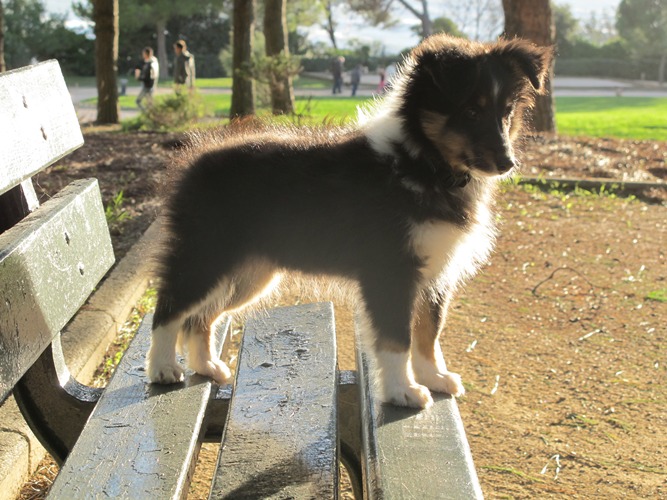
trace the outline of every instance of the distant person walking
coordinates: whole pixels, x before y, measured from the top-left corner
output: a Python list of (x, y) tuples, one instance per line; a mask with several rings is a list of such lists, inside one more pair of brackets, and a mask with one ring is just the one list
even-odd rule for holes
[(351, 84), (352, 90), (351, 95), (354, 96), (356, 95), (356, 92), (360, 83), (363, 70), (362, 63), (357, 63), (351, 72)]
[(333, 77), (333, 87), (332, 92), (333, 94), (342, 93), (343, 79), (343, 70), (345, 58), (342, 56), (338, 56), (333, 59), (331, 69)]
[(385, 68), (384, 73), (384, 86), (386, 90), (392, 86), (394, 78), (397, 74), (397, 68), (396, 64), (392, 62)]
[(376, 89), (376, 94), (380, 94), (384, 93), (385, 89), (385, 71), (382, 67), (378, 69), (378, 74), (380, 78), (380, 80)]
[(179, 91), (181, 86), (184, 85), (189, 89), (194, 89), (195, 73), (195, 62), (194, 55), (187, 50), (187, 46), (185, 40), (179, 40), (174, 45), (174, 65), (173, 76), (177, 91)]
[(159, 69), (159, 64), (157, 59), (154, 55), (152, 47), (145, 47), (142, 52), (143, 63), (142, 61), (135, 70), (135, 78), (143, 83), (141, 90), (136, 100), (136, 104), (142, 112), (146, 112), (143, 104), (144, 98), (148, 103), (148, 105), (152, 105), (153, 99), (153, 93), (158, 81)]

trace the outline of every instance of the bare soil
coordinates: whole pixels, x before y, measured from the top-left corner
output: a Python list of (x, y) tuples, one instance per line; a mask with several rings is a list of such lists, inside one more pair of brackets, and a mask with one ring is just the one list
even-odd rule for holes
[[(453, 303), (443, 346), (449, 368), (462, 374), (468, 393), (458, 402), (486, 498), (667, 498), (667, 303), (659, 299), (667, 295), (667, 189), (660, 187), (622, 195), (567, 191), (543, 185), (507, 185), (497, 198), (501, 234), (490, 264), (466, 286)], [(114, 249), (119, 260), (160, 212), (156, 188), (163, 181), (167, 160), (183, 137), (179, 135), (146, 133), (128, 134), (98, 130), (85, 132), (86, 145), (36, 178), (39, 196), (47, 199), (74, 178), (98, 177), (106, 207), (121, 190), (124, 200), (115, 213), (127, 212), (128, 218), (112, 225)], [(525, 142), (523, 174), (547, 178), (601, 178), (617, 184), (626, 181), (667, 182), (667, 142), (536, 136)], [(340, 307), (337, 312), (341, 369), (353, 368), (351, 313)], [(205, 497), (206, 472), (197, 476), (190, 498)], [(202, 453), (205, 470), (215, 459), (215, 448)]]

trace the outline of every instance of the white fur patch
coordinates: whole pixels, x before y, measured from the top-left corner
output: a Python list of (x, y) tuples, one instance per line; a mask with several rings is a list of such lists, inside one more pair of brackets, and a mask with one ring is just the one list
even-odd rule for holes
[(207, 336), (200, 333), (195, 333), (188, 336), (187, 354), (188, 364), (193, 370), (202, 375), (210, 377), (220, 384), (228, 383), (231, 379), (231, 372), (227, 365), (219, 359), (215, 352), (215, 346), (211, 344), (212, 336)]
[(495, 227), (492, 214), (484, 200), (478, 204), (475, 216), (476, 222), (464, 235), (461, 239), (447, 267), (447, 272), (441, 274), (438, 280), (440, 287), (445, 286), (452, 289), (462, 281), (474, 275), (479, 267), (487, 261), (495, 241)]
[(412, 363), (415, 379), (418, 383), (423, 385), (435, 392), (445, 393), (457, 397), (462, 396), (465, 392), (460, 375), (447, 371), (446, 367), (439, 344), (436, 341), (435, 348), (435, 362), (424, 357), (417, 349), (413, 349), (412, 354)]
[(398, 67), (397, 72), (392, 80), (392, 85), (388, 92), (383, 97), (375, 99), (371, 104), (358, 108), (357, 125), (365, 135), (374, 150), (380, 154), (389, 155), (394, 155), (394, 144), (401, 144), (412, 155), (416, 157), (419, 152), (419, 147), (407, 138), (403, 128), (403, 119), (398, 111), (401, 105), (401, 96), (405, 94), (406, 81), (415, 64), (409, 57)]
[(417, 256), (424, 261), (425, 264), (421, 271), (425, 281), (427, 282), (432, 280), (441, 274), (447, 265), (453, 258), (457, 247), (465, 236), (465, 232), (461, 229), (453, 224), (441, 221), (428, 221), (413, 225), (411, 232), (411, 241), (413, 249)]
[(376, 381), (380, 401), (386, 403), (417, 408), (427, 408), (434, 404), (429, 389), (415, 381), (409, 357), (409, 352), (401, 353), (389, 351), (376, 351), (375, 359)]
[(184, 377), (182, 368), (176, 360), (176, 346), (180, 330), (180, 321), (172, 321), (171, 323), (158, 327), (152, 331), (151, 343), (147, 358), (147, 371), (149, 380), (154, 383), (167, 384), (172, 384), (182, 381)]

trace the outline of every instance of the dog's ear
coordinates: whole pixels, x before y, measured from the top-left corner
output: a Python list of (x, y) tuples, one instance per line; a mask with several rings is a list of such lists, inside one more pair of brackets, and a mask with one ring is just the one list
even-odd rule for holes
[(524, 40), (519, 39), (515, 39), (506, 42), (502, 52), (505, 55), (515, 62), (517, 66), (524, 76), (528, 78), (533, 88), (538, 92), (542, 91), (546, 78), (549, 72), (552, 56), (552, 48), (538, 46)]
[[(454, 50), (443, 50), (436, 52), (425, 52), (419, 55), (417, 62), (418, 69), (417, 73), (421, 74), (422, 80), (428, 82), (433, 89), (437, 89), (442, 99), (457, 102), (463, 102), (472, 90), (477, 76), (477, 66), (471, 58)], [(429, 87), (421, 87), (424, 89)]]

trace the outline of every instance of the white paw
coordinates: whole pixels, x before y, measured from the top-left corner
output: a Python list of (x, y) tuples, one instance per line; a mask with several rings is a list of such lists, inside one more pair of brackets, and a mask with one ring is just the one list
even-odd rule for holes
[(232, 377), (231, 372), (227, 365), (222, 361), (218, 359), (212, 359), (208, 360), (201, 360), (193, 365), (192, 361), (189, 366), (195, 371), (201, 375), (209, 377), (219, 384), (225, 384), (230, 382)]
[(448, 372), (441, 373), (439, 372), (434, 372), (427, 375), (425, 374), (416, 374), (416, 378), (418, 382), (423, 384), (433, 391), (436, 392), (449, 394), (455, 397), (459, 397), (465, 395), (465, 389), (462, 383), (461, 377), (458, 373)]
[(149, 359), (147, 363), (147, 371), (149, 379), (152, 383), (165, 384), (172, 384), (182, 382), (184, 379), (184, 375), (183, 370), (177, 362), (168, 362), (158, 363)]
[(433, 405), (433, 400), (428, 388), (419, 384), (409, 384), (411, 385), (386, 388), (380, 402), (392, 404), (398, 406), (426, 409)]

